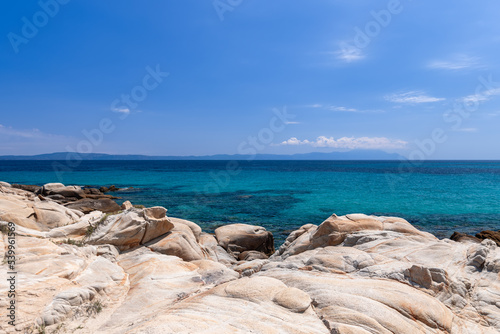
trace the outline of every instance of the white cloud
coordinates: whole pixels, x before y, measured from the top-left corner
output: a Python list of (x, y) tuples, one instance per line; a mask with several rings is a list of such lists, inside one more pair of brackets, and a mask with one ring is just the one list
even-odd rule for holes
[(2, 135), (10, 137), (31, 138), (42, 138), (46, 136), (37, 129), (25, 130), (18, 130), (14, 129), (11, 127), (7, 127), (1, 124), (0, 125), (0, 135)]
[(473, 104), (487, 101), (491, 99), (491, 98), (495, 96), (500, 95), (500, 88), (495, 88), (493, 89), (489, 89), (482, 93), (473, 94), (462, 98), (461, 99), (462, 102), (468, 104)]
[(290, 145), (294, 146), (301, 145), (306, 145), (314, 147), (324, 147), (346, 149), (398, 149), (405, 148), (409, 144), (405, 141), (397, 139), (395, 140), (382, 137), (362, 137), (358, 138), (352, 137), (343, 137), (335, 140), (333, 137), (320, 136), (313, 140), (300, 140), (295, 137), (293, 137), (279, 144), (282, 145)]
[(358, 110), (354, 108), (350, 108), (339, 106), (331, 106), (326, 109), (328, 109), (332, 111), (336, 111), (351, 112), (359, 112)]
[(379, 112), (385, 112), (382, 110), (376, 110), (358, 109), (350, 107), (341, 106), (329, 105), (317, 104), (314, 104), (305, 106), (307, 108), (321, 109), (338, 112), (351, 112), (360, 113)]
[(65, 136), (45, 133), (37, 129), (16, 129), (9, 126), (0, 125), (0, 154), (12, 154), (17, 155), (46, 153), (48, 152), (63, 151), (68, 144), (74, 144), (75, 140), (74, 138)]
[(124, 114), (130, 114), (131, 110), (130, 112), (130, 109), (126, 108), (116, 108), (112, 110), (115, 112), (116, 112)]
[(476, 57), (471, 57), (466, 55), (460, 54), (462, 55), (457, 55), (453, 56), (450, 60), (436, 60), (429, 63), (427, 67), (433, 69), (457, 70), (465, 69), (470, 68), (477, 68), (481, 66), (480, 59)]
[(332, 53), (336, 56), (336, 58), (344, 62), (350, 63), (351, 62), (358, 61), (365, 58), (365, 55), (363, 54), (361, 49), (343, 42), (339, 44), (340, 50)]
[(439, 98), (426, 95), (423, 91), (409, 91), (408, 92), (396, 94), (393, 94), (385, 96), (385, 100), (395, 103), (406, 103), (411, 104), (428, 103), (437, 102), (445, 100), (445, 98)]
[(307, 105), (304, 107), (311, 108), (323, 108), (323, 105), (321, 104), (313, 104), (311, 105)]

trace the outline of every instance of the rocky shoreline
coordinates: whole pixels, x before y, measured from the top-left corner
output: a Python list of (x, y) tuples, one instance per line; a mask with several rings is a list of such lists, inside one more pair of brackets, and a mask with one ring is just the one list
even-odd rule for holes
[[(48, 184), (41, 187), (0, 183), (0, 249), (7, 255), (10, 246), (9, 231), (15, 230), (16, 301), (15, 326), (9, 324), (9, 281), (0, 280), (0, 333), (334, 333), (500, 333), (500, 239), (496, 231), (483, 231), (475, 237), (455, 233), (451, 239), (440, 240), (431, 234), (418, 230), (402, 218), (370, 216), (359, 214), (340, 216), (332, 215), (319, 225), (308, 224), (291, 233), (283, 244), (275, 251), (273, 235), (263, 227), (241, 224), (232, 224), (217, 228), (214, 234), (205, 233), (196, 223), (166, 215), (167, 209), (160, 207), (145, 208), (126, 201), (120, 207), (106, 189)], [(4, 278), (10, 270), (6, 255), (1, 267)]]

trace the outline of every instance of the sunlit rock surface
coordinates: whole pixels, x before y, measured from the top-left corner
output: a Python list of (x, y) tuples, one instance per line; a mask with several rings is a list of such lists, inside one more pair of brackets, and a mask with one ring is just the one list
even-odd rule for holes
[[(127, 204), (124, 211), (107, 215), (96, 210), (84, 215), (27, 192), (0, 184), (0, 211), (2, 234), (0, 249), (4, 254), (7, 249), (7, 220), (16, 223), (16, 241), (17, 301), (16, 328), (7, 324), (8, 282), (0, 279), (0, 333), (39, 332), (54, 333), (371, 333), (500, 333), (500, 248), (491, 240), (479, 241), (461, 238), (459, 243), (448, 239), (440, 240), (430, 234), (418, 230), (403, 219), (356, 214), (339, 217), (333, 215), (320, 225), (306, 225), (291, 233), (283, 245), (268, 258), (270, 233), (261, 227), (237, 224), (219, 229), (215, 236), (203, 232), (199, 226), (189, 221), (166, 216), (166, 209), (159, 207), (139, 209)], [(5, 260), (0, 267), (2, 277), (7, 277), (8, 268)], [(31, 214), (36, 210), (55, 212), (52, 216)]]

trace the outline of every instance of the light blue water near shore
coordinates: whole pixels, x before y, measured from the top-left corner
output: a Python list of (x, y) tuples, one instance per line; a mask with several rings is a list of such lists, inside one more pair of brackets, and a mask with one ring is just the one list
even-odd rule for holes
[[(0, 161), (0, 180), (16, 183), (41, 185), (50, 182), (81, 185), (115, 185), (121, 187), (134, 187), (133, 191), (122, 191), (116, 194), (135, 203), (149, 206), (158, 205), (166, 207), (169, 215), (194, 221), (208, 231), (224, 224), (240, 222), (261, 225), (272, 231), (280, 242), (293, 230), (307, 223), (319, 224), (331, 214), (359, 213), (400, 216), (408, 220), (417, 227), (435, 234), (439, 237), (448, 237), (455, 231), (474, 233), (487, 229), (500, 230), (500, 161), (441, 161), (425, 162), (418, 166), (404, 165), (399, 162), (371, 161), (241, 161), (228, 163), (227, 161), (84, 161), (71, 168), (64, 162), (58, 162), (59, 174), (54, 169), (54, 161)], [(61, 173), (61, 165), (65, 166)]]

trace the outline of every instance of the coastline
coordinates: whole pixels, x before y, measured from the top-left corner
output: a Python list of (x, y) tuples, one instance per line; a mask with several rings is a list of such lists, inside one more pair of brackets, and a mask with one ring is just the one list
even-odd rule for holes
[[(218, 332), (264, 332), (271, 327), (289, 333), (347, 333), (363, 331), (409, 333), (493, 333), (499, 331), (500, 309), (497, 304), (499, 294), (500, 248), (491, 239), (479, 240), (463, 235), (441, 240), (426, 232), (421, 232), (402, 218), (353, 214), (342, 216), (332, 215), (321, 223), (304, 225), (291, 233), (280, 247), (274, 249), (273, 235), (263, 227), (243, 224), (231, 224), (217, 228), (214, 235), (206, 233), (194, 222), (167, 216), (167, 209), (160, 207), (145, 208), (126, 201), (119, 207), (114, 201), (114, 195), (60, 184), (48, 184), (40, 188), (20, 186), (16, 188), (0, 182), (0, 220), (3, 252), (8, 251), (10, 227), (16, 231), (16, 328), (81, 333), (113, 333), (132, 332), (194, 333), (216, 328)], [(2, 322), (0, 330), (11, 333), (15, 327)], [(8, 271), (9, 260), (2, 263), (2, 270)], [(7, 294), (2, 293), (1, 302), (8, 303)]]
[[(269, 161), (241, 162), (242, 172), (230, 179), (223, 177), (227, 161), (130, 161), (126, 163), (103, 161), (85, 161), (70, 171), (65, 172), (60, 180), (53, 169), (51, 161), (19, 162), (12, 161), (7, 164), (0, 164), (0, 179), (25, 184), (41, 185), (51, 182), (82, 185), (109, 185), (113, 183), (122, 188), (133, 186), (132, 190), (109, 193), (146, 206), (160, 205), (169, 209), (169, 215), (191, 220), (210, 232), (219, 226), (237, 222), (263, 226), (273, 232), (277, 245), (283, 243), (290, 232), (303, 225), (322, 221), (333, 212), (343, 215), (355, 212), (362, 212), (370, 215), (402, 217), (421, 230), (429, 232), (441, 238), (448, 238), (456, 231), (474, 235), (484, 230), (499, 229), (500, 213), (496, 208), (500, 186), (499, 179), (500, 163), (456, 162), (426, 162), (420, 168), (400, 174), (397, 162), (371, 162), (299, 161), (291, 162)], [(391, 180), (401, 181), (392, 185)]]

